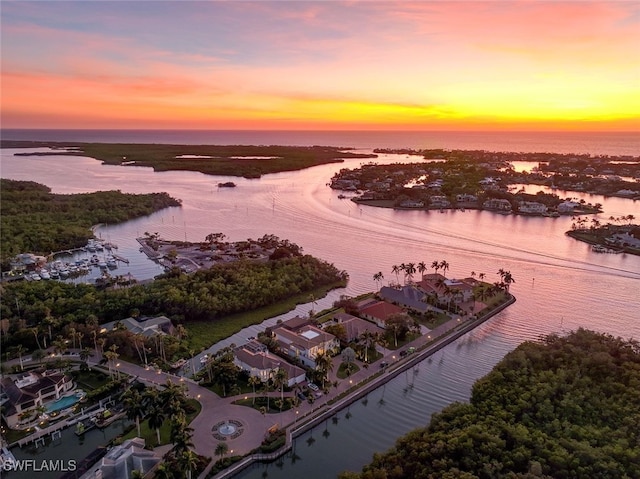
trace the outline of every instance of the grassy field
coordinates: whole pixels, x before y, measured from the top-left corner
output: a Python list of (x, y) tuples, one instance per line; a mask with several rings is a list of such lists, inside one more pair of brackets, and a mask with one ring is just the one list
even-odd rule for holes
[(324, 297), (330, 290), (345, 286), (341, 282), (324, 288), (294, 296), (285, 301), (244, 313), (240, 313), (222, 318), (209, 322), (188, 322), (184, 324), (189, 334), (189, 347), (196, 351), (200, 351), (238, 332), (245, 327), (260, 323), (269, 318), (291, 311), (298, 304), (309, 302), (310, 294), (315, 298)]

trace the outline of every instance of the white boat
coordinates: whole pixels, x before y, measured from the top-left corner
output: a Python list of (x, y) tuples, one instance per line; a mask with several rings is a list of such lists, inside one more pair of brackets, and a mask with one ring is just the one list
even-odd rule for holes
[[(16, 462), (16, 459), (12, 452), (6, 447), (2, 447), (0, 454), (0, 470), (6, 470), (6, 471), (10, 470)], [(6, 462), (6, 468), (4, 467)]]
[(98, 264), (99, 268), (104, 269), (108, 268), (107, 267), (107, 263), (104, 261), (99, 261)]
[(117, 268), (117, 262), (115, 258), (111, 257), (108, 257), (106, 261), (107, 267), (112, 268)]

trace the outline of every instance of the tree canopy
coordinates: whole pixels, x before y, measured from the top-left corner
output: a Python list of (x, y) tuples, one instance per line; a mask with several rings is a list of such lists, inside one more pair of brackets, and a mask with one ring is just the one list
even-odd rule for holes
[(510, 478), (640, 478), (640, 343), (580, 329), (565, 337), (552, 335), (539, 342), (526, 342), (510, 353), (485, 377), (475, 383), (469, 404), (455, 403), (434, 416), (428, 427), (415, 430), (397, 441), (395, 447), (383, 454), (376, 454), (372, 463), (364, 467), (362, 473), (344, 472), (340, 479), (461, 478), (469, 479)]
[(2, 206), (2, 214), (0, 218), (0, 237), (3, 261), (20, 253), (27, 252), (46, 255), (52, 252), (84, 246), (93, 235), (91, 227), (100, 223), (117, 223), (147, 215), (170, 206), (180, 206), (180, 202), (165, 193), (135, 194), (126, 194), (119, 191), (104, 191), (71, 195), (53, 194), (49, 187), (34, 182), (0, 179), (0, 199)]

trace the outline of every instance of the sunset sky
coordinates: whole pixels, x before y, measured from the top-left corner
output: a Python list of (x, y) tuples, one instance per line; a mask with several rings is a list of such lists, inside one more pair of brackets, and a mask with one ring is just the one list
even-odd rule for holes
[(484, 2), (258, 1), (254, 2), (180, 1), (1, 1), (1, 119), (3, 128), (140, 128), (253, 129), (544, 130), (640, 130), (640, 1), (583, 2), (495, 1)]

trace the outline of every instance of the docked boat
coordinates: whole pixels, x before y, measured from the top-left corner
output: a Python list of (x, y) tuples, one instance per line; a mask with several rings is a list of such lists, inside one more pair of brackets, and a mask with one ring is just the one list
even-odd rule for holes
[(113, 257), (108, 257), (106, 261), (107, 267), (110, 268), (117, 268), (117, 262), (115, 258)]
[(107, 263), (104, 261), (99, 261), (98, 263), (98, 267), (101, 269), (107, 269)]
[(2, 447), (0, 454), (0, 470), (8, 471), (12, 469), (13, 465), (16, 463), (16, 459), (12, 452), (6, 447)]

